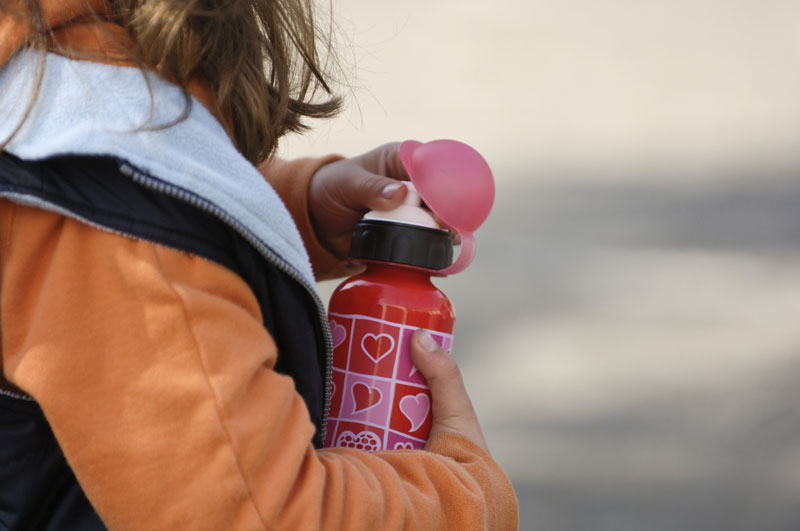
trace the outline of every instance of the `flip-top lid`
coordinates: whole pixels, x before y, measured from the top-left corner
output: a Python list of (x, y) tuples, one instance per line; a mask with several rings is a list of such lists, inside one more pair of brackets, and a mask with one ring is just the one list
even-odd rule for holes
[(463, 271), (471, 262), (475, 254), (474, 233), (487, 218), (493, 204), (495, 193), (493, 174), (484, 158), (473, 148), (461, 142), (443, 139), (424, 143), (412, 140), (404, 141), (399, 148), (399, 157), (418, 193), (429, 209), (446, 224), (456, 230), (461, 238), (461, 251), (455, 263), (436, 274), (449, 275)]

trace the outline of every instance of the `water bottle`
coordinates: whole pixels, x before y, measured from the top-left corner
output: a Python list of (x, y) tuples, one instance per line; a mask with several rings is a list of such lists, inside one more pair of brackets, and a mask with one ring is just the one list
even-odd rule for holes
[[(350, 257), (366, 266), (365, 271), (342, 282), (332, 295), (329, 306), (329, 321), (334, 348), (331, 386), (331, 400), (324, 443), (326, 447), (349, 447), (365, 451), (421, 449), (427, 440), (431, 424), (431, 396), (425, 381), (410, 359), (410, 339), (415, 330), (424, 327), (445, 350), (452, 350), (455, 314), (452, 303), (444, 293), (432, 283), (431, 277), (453, 274), (464, 270), (475, 255), (473, 233), (489, 214), (494, 196), (494, 181), (488, 166), (481, 156), (467, 145), (451, 140), (439, 140), (424, 144), (413, 141), (401, 143), (399, 155), (411, 179), (403, 204), (391, 211), (370, 211), (354, 230)], [(449, 231), (440, 227), (433, 214), (460, 234), (462, 250), (453, 264), (453, 240)]]

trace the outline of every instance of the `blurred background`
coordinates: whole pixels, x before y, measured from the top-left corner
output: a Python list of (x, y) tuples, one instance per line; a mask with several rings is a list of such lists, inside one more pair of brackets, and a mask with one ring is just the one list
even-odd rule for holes
[[(453, 299), (458, 315), (454, 353), (459, 359), (493, 454), (517, 486), (523, 530), (800, 530), (800, 129), (800, 2), (785, 0), (498, 0), (407, 0), (403, 2), (335, 0), (332, 7), (347, 108), (337, 120), (315, 124), (313, 133), (286, 139), (280, 154), (290, 157), (331, 153), (358, 154), (389, 140), (455, 138), (478, 148), (493, 168), (498, 189), (494, 211), (477, 235), (478, 255), (470, 270), (437, 283)], [(320, 288), (327, 298), (337, 283), (325, 283)]]

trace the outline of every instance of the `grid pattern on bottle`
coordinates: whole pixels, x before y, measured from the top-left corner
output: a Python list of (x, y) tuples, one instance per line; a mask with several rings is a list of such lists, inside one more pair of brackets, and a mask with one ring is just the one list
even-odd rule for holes
[[(350, 439), (361, 437), (366, 444), (371, 442), (371, 449), (420, 448), (424, 443), (424, 437), (430, 427), (430, 395), (424, 380), (410, 361), (410, 339), (415, 327), (367, 316), (331, 313), (329, 316), (335, 351), (332, 384), (332, 396), (326, 445), (335, 446), (340, 436)], [(446, 349), (452, 348), (452, 335), (431, 331), (434, 338)]]

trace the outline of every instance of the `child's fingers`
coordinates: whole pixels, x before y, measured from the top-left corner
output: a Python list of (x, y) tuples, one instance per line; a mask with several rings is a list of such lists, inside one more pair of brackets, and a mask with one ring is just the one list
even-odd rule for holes
[(359, 156), (362, 166), (369, 171), (382, 175), (388, 176), (398, 180), (408, 180), (409, 177), (400, 159), (398, 152), (400, 142), (391, 142), (380, 146), (370, 151)]
[(339, 199), (342, 205), (354, 211), (370, 209), (389, 210), (394, 208), (401, 204), (406, 194), (406, 189), (400, 182), (392, 178), (376, 174), (357, 166), (352, 166), (345, 177), (336, 183)]
[(431, 392), (432, 404), (432, 417), (431, 436), (438, 431), (456, 432), (470, 439), (487, 451), (487, 447), (471, 402), (464, 385), (463, 379), (455, 359), (440, 347), (426, 330), (417, 330), (412, 337), (411, 346), (412, 360), (419, 371), (426, 380)]

